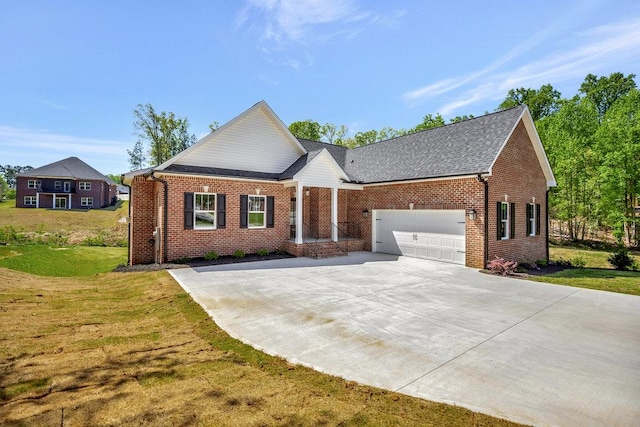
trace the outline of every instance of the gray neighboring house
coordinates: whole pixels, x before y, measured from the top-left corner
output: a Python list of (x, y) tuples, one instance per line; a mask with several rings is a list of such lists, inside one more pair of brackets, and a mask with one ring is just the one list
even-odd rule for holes
[(117, 194), (117, 184), (107, 177), (77, 157), (70, 157), (59, 161), (20, 173), (17, 177), (16, 184), (16, 208), (48, 208), (52, 209), (95, 208), (107, 207), (114, 202)]

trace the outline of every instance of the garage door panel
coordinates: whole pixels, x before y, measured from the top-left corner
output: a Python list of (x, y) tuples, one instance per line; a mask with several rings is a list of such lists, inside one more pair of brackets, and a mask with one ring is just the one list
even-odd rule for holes
[(458, 210), (376, 210), (374, 215), (375, 221), (375, 251), (462, 264), (465, 264), (465, 211)]

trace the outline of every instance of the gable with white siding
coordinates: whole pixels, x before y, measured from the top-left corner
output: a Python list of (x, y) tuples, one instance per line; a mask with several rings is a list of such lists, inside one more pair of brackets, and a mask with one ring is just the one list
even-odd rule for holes
[(327, 149), (323, 149), (301, 170), (293, 176), (293, 180), (301, 182), (304, 186), (323, 187), (340, 187), (343, 182), (350, 180), (346, 174), (329, 153)]
[(173, 158), (158, 167), (157, 170), (162, 170), (171, 165), (179, 165), (274, 173), (281, 173), (306, 152), (297, 140), (263, 100), (248, 110)]

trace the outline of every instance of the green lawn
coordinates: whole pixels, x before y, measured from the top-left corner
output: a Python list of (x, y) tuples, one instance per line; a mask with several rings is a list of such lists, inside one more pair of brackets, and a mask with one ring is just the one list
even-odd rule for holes
[(119, 265), (127, 263), (127, 248), (111, 247), (85, 247), (81, 246), (59, 247), (53, 247), (42, 245), (25, 245), (19, 246), (9, 245), (0, 247), (0, 266), (11, 269), (41, 276), (68, 277), (75, 276), (87, 276), (112, 270)]
[[(535, 281), (614, 292), (636, 295), (640, 295), (640, 272), (635, 271), (620, 271), (614, 270), (607, 260), (611, 252), (596, 250), (577, 249), (569, 247), (561, 247), (551, 246), (550, 251), (551, 260), (557, 260), (561, 259), (570, 261), (580, 257), (586, 262), (585, 268), (569, 269), (553, 274), (531, 278)], [(640, 257), (634, 253), (635, 262), (640, 263)]]

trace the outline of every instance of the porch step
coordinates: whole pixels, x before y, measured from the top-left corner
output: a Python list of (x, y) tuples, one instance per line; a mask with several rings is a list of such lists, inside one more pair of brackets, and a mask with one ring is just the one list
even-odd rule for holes
[(305, 251), (307, 256), (315, 258), (326, 258), (330, 257), (343, 256), (348, 255), (340, 247), (337, 243), (333, 242), (319, 242), (317, 243), (308, 243), (308, 246)]

